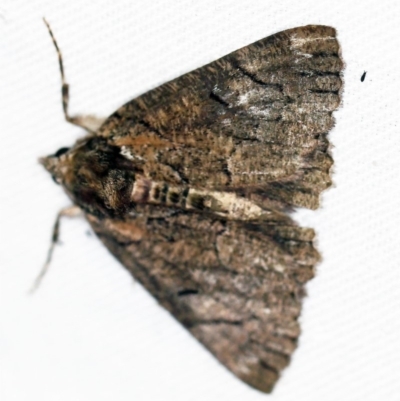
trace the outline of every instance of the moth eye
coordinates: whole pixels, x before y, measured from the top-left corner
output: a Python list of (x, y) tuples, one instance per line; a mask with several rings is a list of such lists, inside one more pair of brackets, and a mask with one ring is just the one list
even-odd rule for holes
[(53, 175), (52, 174), (52, 178), (55, 183), (59, 185), (62, 183)]
[(69, 151), (67, 150), (71, 149), (67, 147), (63, 147), (61, 148), (56, 152), (54, 156), (57, 157), (59, 157), (67, 152)]

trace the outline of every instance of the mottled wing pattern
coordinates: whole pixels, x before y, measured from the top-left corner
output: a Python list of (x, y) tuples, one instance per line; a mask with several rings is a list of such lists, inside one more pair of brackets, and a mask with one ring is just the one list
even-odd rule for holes
[(106, 121), (98, 135), (108, 136), (111, 143), (123, 147), (126, 154), (130, 154), (133, 161), (144, 170), (146, 177), (174, 185), (186, 185), (241, 193), (264, 207), (301, 206), (313, 209), (318, 207), (320, 192), (331, 184), (329, 173), (332, 161), (328, 153), (327, 133), (335, 123), (331, 113), (339, 106), (340, 100), (342, 62), (334, 28), (323, 26), (306, 26), (281, 32), (250, 45), (146, 93), (123, 106)]
[(122, 220), (86, 214), (95, 231), (109, 249), (158, 300), (235, 375), (259, 390), (269, 392), (292, 354), (299, 334), (298, 318), (305, 284), (313, 275), (313, 268), (319, 257), (312, 243), (314, 230), (297, 227), (291, 219), (279, 212), (289, 206), (318, 207), (318, 194), (331, 184), (329, 172), (332, 162), (328, 152), (327, 134), (334, 124), (332, 113), (340, 104), (342, 62), (334, 28), (322, 26), (308, 26), (284, 31), (255, 43), (157, 88), (129, 102), (110, 117), (96, 134), (121, 151), (134, 170), (143, 172), (144, 179), (180, 188), (193, 188), (237, 193), (238, 199), (245, 197), (268, 212), (263, 219), (239, 218), (223, 218), (218, 214), (143, 203), (134, 204), (134, 212)]
[(297, 319), (300, 314), (304, 283), (313, 276), (313, 267), (319, 257), (312, 244), (314, 230), (293, 226), (290, 220), (279, 225), (268, 221), (259, 222), (227, 221), (213, 215), (170, 210), (156, 206), (144, 205), (139, 208), (140, 217), (120, 221), (113, 219), (102, 220), (91, 215), (86, 215), (94, 230), (107, 247), (156, 298), (169, 311), (229, 369), (240, 378), (252, 386), (264, 392), (270, 392), (281, 370), (286, 366), (295, 347), (300, 330)]

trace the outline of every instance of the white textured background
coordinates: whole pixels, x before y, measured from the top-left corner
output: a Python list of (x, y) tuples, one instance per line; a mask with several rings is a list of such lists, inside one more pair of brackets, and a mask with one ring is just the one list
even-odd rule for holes
[[(126, 401), (136, 400), (213, 401), (258, 400), (295, 401), (331, 400), (396, 401), (400, 399), (400, 192), (399, 187), (400, 165), (400, 2), (393, 0), (234, 1), (220, 0), (139, 1), (13, 0), (8, 4), (0, 0), (0, 202), (0, 273), (1, 284), (0, 323), (0, 401)], [(71, 85), (71, 111), (107, 115), (128, 100), (156, 86), (252, 42), (282, 30), (312, 23), (336, 26), (347, 66), (342, 108), (336, 114), (337, 124), (330, 136), (335, 160), (334, 187), (324, 193), (322, 207), (318, 212), (302, 211), (297, 216), (302, 223), (317, 228), (319, 248), (324, 256), (316, 277), (308, 286), (309, 293), (301, 319), (303, 331), (299, 347), (271, 397), (250, 389), (225, 370), (133, 281), (94, 236), (87, 235), (88, 225), (80, 219), (62, 222), (62, 246), (57, 247), (50, 271), (35, 296), (26, 295), (46, 256), (52, 224), (57, 211), (70, 203), (37, 162), (37, 158), (69, 145), (83, 132), (64, 122), (60, 103), (60, 81), (56, 54), (41, 18), (49, 19), (63, 53), (68, 81)], [(359, 82), (364, 69), (368, 71), (365, 82)]]

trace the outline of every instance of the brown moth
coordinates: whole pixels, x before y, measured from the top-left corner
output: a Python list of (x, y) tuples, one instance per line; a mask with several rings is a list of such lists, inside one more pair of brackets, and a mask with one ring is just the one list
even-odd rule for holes
[[(314, 230), (297, 226), (288, 213), (294, 207), (318, 208), (320, 192), (331, 185), (330, 170), (332, 163), (327, 135), (335, 123), (332, 114), (340, 104), (342, 63), (335, 28), (311, 25), (287, 30), (265, 38), (169, 82), (130, 101), (96, 127), (96, 121), (68, 115), (68, 87), (64, 78), (61, 54), (49, 29), (58, 52), (61, 70), (64, 113), (68, 121), (86, 128), (89, 133), (73, 145), (45, 158), (41, 162), (87, 219), (98, 237), (143, 286), (224, 365), (239, 378), (260, 391), (270, 392), (294, 350), (300, 331), (298, 322), (306, 282), (314, 276), (314, 267), (320, 257), (313, 245)], [(53, 245), (56, 241), (61, 212), (56, 222)]]

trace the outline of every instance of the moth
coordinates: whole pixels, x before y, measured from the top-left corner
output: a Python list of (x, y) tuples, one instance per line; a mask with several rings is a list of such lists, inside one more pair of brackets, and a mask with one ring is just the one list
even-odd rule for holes
[[(41, 159), (41, 163), (84, 215), (94, 231), (108, 249), (156, 299), (165, 308), (227, 368), (247, 384), (263, 392), (270, 392), (295, 349), (300, 332), (298, 320), (307, 282), (314, 276), (314, 268), (320, 257), (313, 244), (314, 229), (299, 227), (289, 215), (295, 207), (318, 208), (320, 193), (331, 185), (330, 169), (332, 164), (327, 136), (334, 124), (332, 113), (340, 106), (343, 64), (335, 29), (327, 26), (310, 25), (287, 30), (265, 38), (160, 86), (128, 102), (101, 123), (68, 115), (68, 85), (65, 80), (61, 55), (53, 35), (48, 27), (58, 53), (62, 79), (63, 108), (66, 120), (87, 129), (87, 135), (73, 145)], [(60, 217), (66, 213), (60, 212), (55, 228), (53, 246), (56, 241)]]

